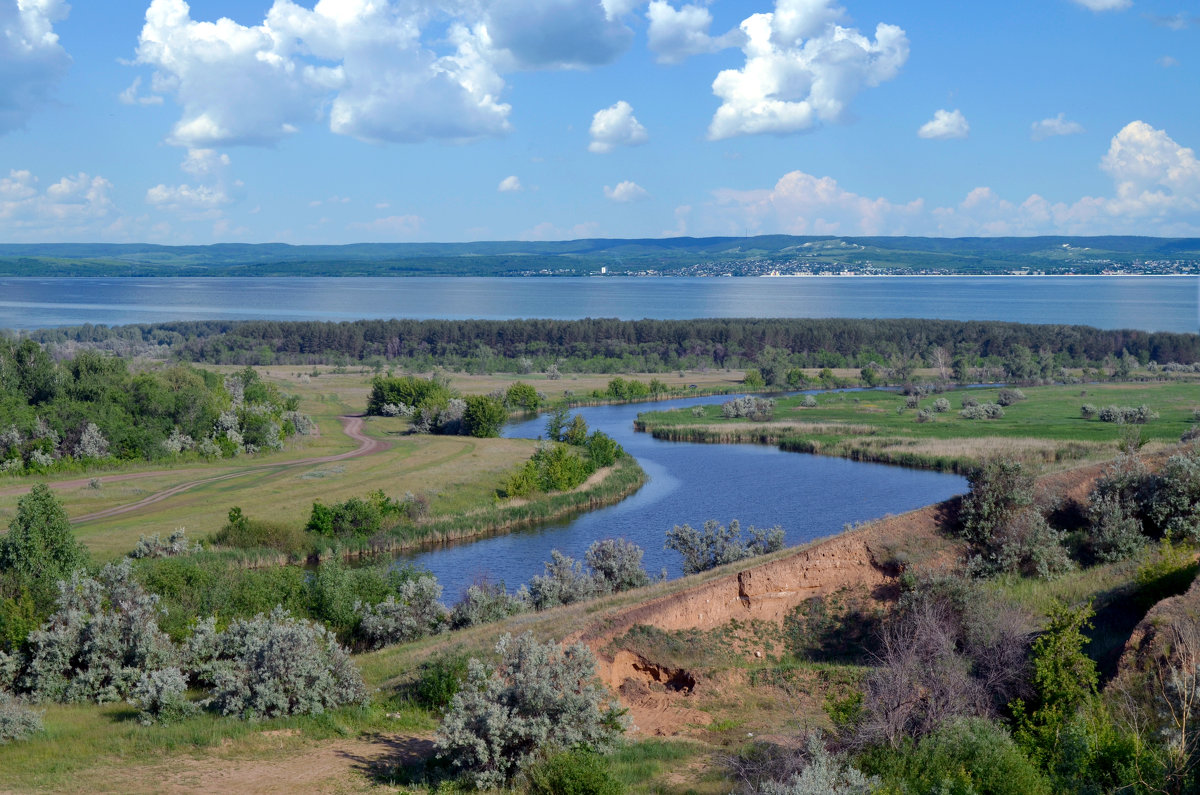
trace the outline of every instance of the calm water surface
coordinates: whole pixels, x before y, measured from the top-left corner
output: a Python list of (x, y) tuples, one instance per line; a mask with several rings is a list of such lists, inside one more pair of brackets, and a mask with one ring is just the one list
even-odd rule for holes
[(760, 278), (496, 278), (416, 277), (400, 278), (0, 278), (0, 328), (27, 329), (90, 323), (111, 325), (206, 319), (347, 320), (366, 318), (502, 319), (535, 317), (565, 319), (596, 317), (679, 319), (706, 317), (909, 317), (1072, 324), (1194, 333), (1200, 330), (1200, 280), (1190, 277), (852, 277)]
[[(743, 526), (783, 526), (788, 546), (840, 532), (845, 524), (904, 512), (966, 492), (966, 480), (955, 475), (778, 451), (775, 447), (755, 445), (710, 445), (659, 441), (631, 429), (638, 412), (726, 401), (729, 396), (577, 409), (592, 427), (614, 436), (639, 462), (649, 476), (649, 482), (633, 496), (616, 505), (582, 515), (571, 521), (455, 545), (446, 546), (406, 557), (433, 572), (445, 589), (445, 601), (455, 603), (467, 586), (484, 577), (505, 582), (512, 589), (540, 573), (553, 548), (580, 560), (593, 540), (623, 536), (646, 549), (644, 564), (652, 574), (666, 568), (671, 577), (681, 576), (680, 555), (663, 549), (664, 533), (675, 524), (688, 523), (697, 528), (707, 519), (740, 520)], [(506, 427), (505, 437), (536, 437), (544, 433), (544, 417)]]

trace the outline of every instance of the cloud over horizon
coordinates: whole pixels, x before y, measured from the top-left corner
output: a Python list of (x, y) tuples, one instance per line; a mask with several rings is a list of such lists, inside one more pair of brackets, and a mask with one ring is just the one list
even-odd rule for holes
[(841, 187), (834, 178), (793, 171), (783, 175), (771, 190), (715, 190), (704, 223), (706, 234), (741, 234), (746, 229), (756, 232), (798, 234), (969, 236), (1140, 234), (1171, 236), (1200, 236), (1200, 163), (1193, 150), (1177, 143), (1166, 132), (1141, 121), (1132, 121), (1117, 133), (1097, 165), (1114, 180), (1112, 197), (1084, 196), (1072, 202), (1051, 202), (1036, 193), (1019, 202), (1008, 201), (986, 186), (971, 189), (959, 204), (931, 208), (922, 197), (903, 203), (860, 195)]

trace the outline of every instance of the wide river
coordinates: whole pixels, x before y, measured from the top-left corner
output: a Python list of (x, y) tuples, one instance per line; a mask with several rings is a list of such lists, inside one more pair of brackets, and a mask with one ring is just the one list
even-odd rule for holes
[[(109, 325), (207, 319), (348, 320), (363, 318), (572, 318), (595, 317), (678, 319), (709, 317), (901, 317), (1053, 323), (1196, 333), (1200, 328), (1200, 280), (1190, 277), (1056, 277), (560, 278), (417, 278), (0, 278), (0, 328), (25, 329), (92, 323)], [(643, 546), (647, 570), (679, 575), (679, 555), (663, 550), (664, 534), (673, 524), (738, 519), (745, 525), (783, 526), (789, 546), (840, 531), (845, 524), (914, 509), (966, 490), (958, 476), (783, 452), (767, 446), (667, 443), (631, 431), (638, 410), (725, 400), (696, 398), (684, 401), (581, 409), (590, 426), (611, 434), (638, 459), (649, 476), (648, 484), (626, 501), (563, 523), (424, 552), (412, 558), (438, 575), (451, 602), (473, 581), (487, 576), (515, 587), (539, 572), (554, 548), (579, 559), (594, 539), (623, 536)], [(505, 435), (534, 438), (543, 433), (544, 419), (510, 426)]]
[(40, 278), (0, 278), (0, 328), (25, 329), (92, 323), (109, 325), (209, 319), (346, 320), (365, 318), (573, 318), (594, 317), (677, 319), (709, 317), (780, 317), (925, 318), (1078, 324), (1110, 329), (1125, 328), (1196, 333), (1200, 328), (1200, 280), (1193, 277), (1028, 277), (992, 277), (600, 278)]
[[(644, 547), (646, 569), (654, 575), (665, 568), (671, 578), (681, 575), (679, 554), (663, 549), (665, 532), (677, 523), (701, 527), (706, 519), (739, 520), (744, 527), (782, 525), (788, 546), (840, 532), (844, 525), (911, 510), (966, 491), (965, 479), (955, 475), (779, 451), (776, 447), (756, 445), (712, 445), (658, 441), (646, 433), (634, 433), (632, 423), (638, 412), (726, 401), (727, 396), (576, 409), (592, 427), (612, 435), (636, 458), (650, 478), (637, 494), (611, 507), (585, 513), (573, 520), (471, 542), (443, 546), (405, 557), (433, 572), (444, 587), (446, 601), (454, 603), (469, 584), (481, 579), (502, 580), (512, 589), (541, 573), (554, 548), (581, 561), (593, 540), (621, 536)], [(535, 438), (544, 433), (544, 417), (507, 426), (504, 436)]]

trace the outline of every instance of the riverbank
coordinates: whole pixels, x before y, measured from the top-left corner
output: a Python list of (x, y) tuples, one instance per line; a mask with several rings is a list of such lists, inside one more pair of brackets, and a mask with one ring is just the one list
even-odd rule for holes
[(270, 549), (213, 547), (214, 551), (227, 553), (238, 565), (249, 568), (278, 565), (313, 564), (336, 557), (351, 561), (421, 550), (431, 550), (443, 546), (496, 536), (547, 523), (568, 520), (585, 512), (616, 504), (639, 490), (646, 483), (646, 474), (632, 457), (626, 456), (612, 466), (598, 471), (586, 482), (571, 491), (536, 494), (528, 498), (499, 500), (457, 513), (443, 514), (396, 524), (369, 538), (332, 540), (327, 547), (305, 554), (291, 555)]
[[(882, 390), (797, 396), (778, 399), (769, 415), (759, 421), (724, 417), (719, 405), (691, 411), (649, 412), (638, 415), (635, 429), (666, 441), (721, 444), (749, 443), (775, 446), (782, 450), (966, 474), (984, 458), (1000, 456), (1044, 468), (1061, 468), (1110, 457), (1133, 434), (1147, 452), (1174, 443), (1199, 424), (1195, 384), (1176, 381), (1023, 387), (1019, 390), (993, 387), (909, 396)], [(1148, 414), (1143, 424), (1108, 423), (1099, 418), (1099, 408), (1110, 406), (1146, 406)], [(996, 406), (992, 418), (976, 417), (966, 408), (971, 404)]]

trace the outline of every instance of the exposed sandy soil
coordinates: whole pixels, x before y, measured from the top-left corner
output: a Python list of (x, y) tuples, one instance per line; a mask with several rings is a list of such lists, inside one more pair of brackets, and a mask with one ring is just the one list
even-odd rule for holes
[[(618, 694), (622, 705), (628, 708), (638, 733), (676, 735), (689, 724), (707, 724), (712, 718), (694, 708), (695, 698), (707, 684), (691, 671), (667, 668), (625, 649), (612, 650), (612, 643), (636, 625), (649, 625), (665, 631), (714, 629), (735, 620), (758, 620), (780, 625), (791, 610), (813, 596), (827, 596), (846, 589), (856, 591), (879, 604), (888, 604), (897, 597), (900, 560), (927, 570), (947, 569), (957, 565), (965, 551), (961, 543), (939, 530), (957, 510), (958, 498), (901, 515), (886, 518), (812, 545), (786, 557), (749, 567), (685, 590), (624, 609), (574, 633), (563, 642), (582, 641), (596, 653), (599, 677)], [(1048, 499), (1083, 502), (1105, 466), (1097, 465), (1051, 474), (1039, 480), (1039, 490)]]

